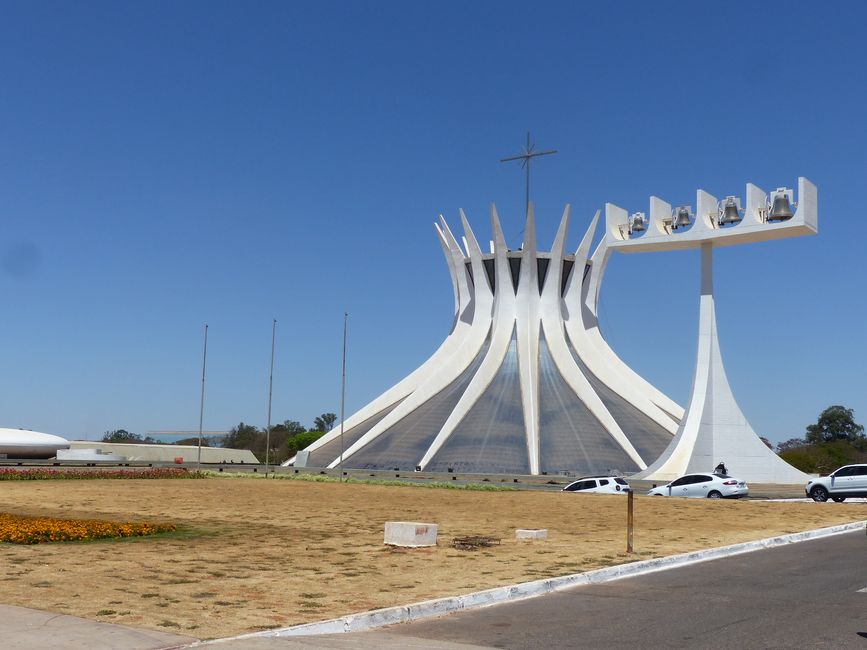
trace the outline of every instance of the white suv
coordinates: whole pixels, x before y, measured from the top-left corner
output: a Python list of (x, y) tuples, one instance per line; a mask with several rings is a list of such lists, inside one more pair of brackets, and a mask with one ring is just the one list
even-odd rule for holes
[(622, 477), (604, 476), (588, 476), (577, 480), (564, 487), (562, 491), (570, 492), (591, 493), (616, 494), (627, 494), (630, 490), (629, 484)]
[(805, 487), (807, 496), (818, 502), (826, 502), (829, 498), (836, 502), (842, 502), (848, 497), (867, 497), (867, 464), (845, 465), (829, 475), (808, 481)]

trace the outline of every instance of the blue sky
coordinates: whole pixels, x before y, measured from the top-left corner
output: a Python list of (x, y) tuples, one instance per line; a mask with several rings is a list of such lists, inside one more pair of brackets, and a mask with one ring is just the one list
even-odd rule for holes
[[(828, 404), (845, 404), (867, 423), (864, 246), (857, 219), (867, 191), (867, 41), (863, 36), (867, 5), (856, 2), (715, 3), (309, 2), (0, 2), (0, 425), (94, 439), (107, 430), (195, 430), (198, 424), (203, 324), (209, 323), (209, 362), (204, 427), (224, 431), (240, 421), (265, 425), (272, 317), (278, 320), (273, 419), (311, 423), (316, 414), (339, 410), (342, 314), (349, 311), (348, 414), (415, 369), (439, 344), (451, 327), (452, 289), (432, 223), (441, 212), (455, 228), (464, 207), (481, 241), (489, 239), (488, 204), (496, 201), (511, 245), (521, 244), (523, 181), (520, 167), (497, 162), (519, 151), (529, 129), (537, 145), (561, 152), (537, 162), (533, 179), (540, 248), (549, 247), (565, 202), (574, 206), (570, 245), (576, 247), (595, 210), (607, 201), (644, 211), (651, 193), (675, 203), (694, 203), (696, 187), (720, 196), (743, 193), (747, 181), (769, 190), (806, 176), (819, 186), (819, 236), (722, 249), (715, 256), (718, 321), (723, 354), (735, 395), (757, 432), (777, 441), (800, 435)], [(614, 257), (606, 274), (601, 315), (603, 332), (620, 356), (682, 405), (688, 398), (696, 349), (699, 255), (694, 251)]]

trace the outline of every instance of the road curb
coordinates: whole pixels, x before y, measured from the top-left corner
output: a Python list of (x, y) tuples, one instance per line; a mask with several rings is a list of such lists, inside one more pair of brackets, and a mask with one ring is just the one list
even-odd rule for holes
[(258, 637), (284, 637), (355, 632), (445, 615), (456, 612), (536, 597), (582, 585), (602, 583), (779, 546), (827, 537), (865, 528), (865, 522), (861, 521), (808, 531), (788, 534), (764, 539), (593, 570), (581, 573), (500, 587), (458, 596), (447, 597), (364, 612), (328, 620), (192, 644), (197, 646)]

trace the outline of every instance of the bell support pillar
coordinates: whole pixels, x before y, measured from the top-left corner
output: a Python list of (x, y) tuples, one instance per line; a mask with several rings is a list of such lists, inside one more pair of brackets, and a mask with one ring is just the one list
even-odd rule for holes
[[(815, 186), (806, 179), (800, 178), (797, 209), (790, 218), (775, 223), (768, 218), (769, 202), (766, 194), (750, 183), (747, 187), (745, 213), (741, 221), (732, 226), (721, 226), (717, 199), (699, 189), (697, 194), (695, 219), (688, 228), (675, 230), (670, 227), (673, 212), (670, 204), (652, 196), (648, 231), (638, 236), (630, 235), (626, 225), (627, 212), (610, 204), (606, 205), (606, 240), (612, 249), (626, 253), (700, 248), (701, 268), (700, 313), (696, 364), (690, 400), (674, 438), (659, 458), (633, 477), (639, 479), (668, 481), (686, 473), (702, 472), (710, 473), (719, 462), (723, 461), (734, 476), (753, 482), (794, 484), (806, 482), (809, 477), (784, 461), (762, 442), (749, 423), (735, 400), (726, 375), (719, 345), (713, 287), (713, 251), (716, 247), (817, 233), (817, 194)], [(792, 190), (786, 190), (788, 200), (792, 200)]]
[(750, 481), (768, 483), (804, 483), (810, 477), (782, 460), (760, 440), (738, 406), (727, 379), (719, 347), (713, 290), (713, 243), (706, 242), (701, 245), (701, 280), (699, 325), (697, 359), (691, 396), (685, 415), (672, 442), (658, 460), (634, 477), (651, 480), (669, 481), (685, 473), (710, 472), (718, 462), (724, 462), (733, 475)]

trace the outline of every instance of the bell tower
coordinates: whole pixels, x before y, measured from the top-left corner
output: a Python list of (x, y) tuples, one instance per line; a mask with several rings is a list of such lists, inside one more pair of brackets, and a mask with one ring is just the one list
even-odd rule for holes
[(737, 404), (727, 379), (718, 342), (713, 286), (713, 250), (717, 247), (817, 233), (817, 189), (806, 178), (798, 180), (798, 203), (789, 188), (779, 188), (768, 195), (754, 185), (748, 183), (746, 191), (746, 208), (741, 210), (738, 197), (730, 196), (721, 201), (701, 190), (697, 191), (696, 212), (692, 216), (689, 205), (673, 209), (661, 199), (651, 196), (649, 228), (637, 234), (625, 210), (610, 204), (606, 205), (606, 237), (611, 250), (627, 253), (696, 248), (701, 249), (701, 284), (699, 308), (700, 312), (696, 366), (690, 401), (673, 440), (659, 458), (633, 477), (654, 480), (670, 480), (684, 473), (710, 471), (719, 461), (724, 461), (733, 474), (748, 481), (774, 483), (796, 483), (806, 481), (808, 476), (783, 461), (760, 440)]

